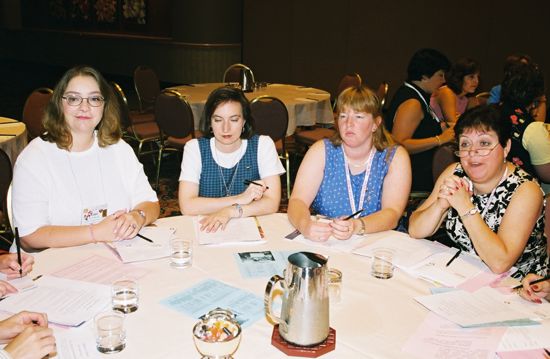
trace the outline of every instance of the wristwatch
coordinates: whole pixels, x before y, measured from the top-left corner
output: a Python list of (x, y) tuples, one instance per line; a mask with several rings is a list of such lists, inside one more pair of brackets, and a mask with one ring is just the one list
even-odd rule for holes
[(136, 212), (140, 215), (139, 216), (143, 219), (143, 224), (145, 224), (146, 220), (146, 215), (145, 211), (144, 211), (140, 209), (135, 209), (131, 211)]
[(365, 235), (366, 228), (365, 223), (362, 218), (359, 218), (359, 220), (361, 223), (361, 228), (357, 234), (360, 235)]
[(465, 213), (461, 215), (458, 216), (461, 218), (463, 218), (474, 215), (474, 214), (479, 213), (479, 211), (477, 207), (475, 206), (469, 210)]

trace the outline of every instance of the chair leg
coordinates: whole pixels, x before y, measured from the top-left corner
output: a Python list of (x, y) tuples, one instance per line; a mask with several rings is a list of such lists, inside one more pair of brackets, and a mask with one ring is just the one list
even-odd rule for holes
[(154, 188), (158, 191), (160, 188), (159, 183), (160, 177), (160, 173), (161, 163), (164, 146), (160, 146), (158, 154), (157, 166), (156, 171), (156, 188)]

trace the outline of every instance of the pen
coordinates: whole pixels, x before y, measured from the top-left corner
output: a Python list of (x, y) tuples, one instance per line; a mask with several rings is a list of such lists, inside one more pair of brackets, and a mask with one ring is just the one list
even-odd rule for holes
[(21, 247), (19, 234), (18, 229), (19, 228), (15, 227), (15, 237), (17, 253), (17, 257), (19, 266), (20, 267), (19, 270), (20, 277), (22, 277), (22, 268), (21, 251)]
[[(536, 284), (550, 279), (550, 275), (546, 275), (546, 276), (533, 281), (529, 283), (530, 286)], [(515, 290), (519, 289), (523, 287), (523, 285), (519, 285), (514, 287), (511, 289)]]
[(255, 215), (254, 217), (255, 221), (259, 232), (262, 239), (265, 238), (265, 235), (263, 230), (261, 226), (257, 217)]
[(448, 262), (447, 261), (446, 267), (447, 267), (457, 258), (458, 258), (461, 252), (461, 249), (458, 249), (458, 250)]
[(358, 214), (362, 212), (364, 210), (362, 209), (359, 210), (352, 214), (344, 218), (344, 220), (348, 220), (353, 218), (354, 217)]
[[(251, 184), (257, 185), (258, 186), (262, 186), (262, 184), (260, 184), (260, 183), (249, 180), (244, 180), (244, 183), (248, 185)], [(266, 189), (269, 189), (268, 185), (267, 187), (266, 185)]]
[(154, 243), (154, 241), (149, 238), (138, 233), (137, 236), (151, 243)]

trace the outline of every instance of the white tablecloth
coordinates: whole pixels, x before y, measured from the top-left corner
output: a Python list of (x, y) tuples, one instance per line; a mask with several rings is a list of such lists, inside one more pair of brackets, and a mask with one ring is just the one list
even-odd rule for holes
[[(139, 310), (127, 316), (127, 346), (122, 352), (108, 356), (114, 358), (197, 358), (198, 354), (193, 343), (191, 331), (196, 320), (160, 304), (161, 300), (180, 292), (206, 279), (215, 279), (252, 292), (263, 298), (265, 287), (269, 278), (253, 279), (242, 278), (232, 254), (237, 252), (263, 250), (308, 250), (329, 256), (329, 267), (339, 268), (343, 274), (342, 298), (340, 303), (330, 305), (330, 326), (336, 330), (336, 350), (321, 358), (405, 358), (411, 356), (401, 351), (401, 347), (429, 312), (411, 298), (415, 296), (429, 293), (428, 286), (425, 282), (410, 277), (396, 269), (394, 277), (388, 280), (375, 279), (370, 274), (370, 260), (356, 255), (331, 251), (323, 248), (306, 246), (282, 238), (293, 230), (285, 214), (274, 214), (259, 218), (268, 240), (266, 244), (251, 246), (210, 247), (194, 245), (193, 267), (183, 270), (175, 270), (170, 267), (168, 258), (136, 264), (152, 271), (138, 281), (141, 289)], [(36, 255), (36, 264), (31, 276), (51, 273), (96, 254), (109, 258), (116, 258), (103, 244), (91, 244), (85, 246), (60, 249), (48, 249)], [(242, 341), (235, 358), (284, 358), (284, 354), (270, 344), (273, 326), (264, 318), (243, 330)], [(192, 224), (192, 217), (172, 217), (158, 220), (157, 225), (175, 227), (177, 236), (195, 239)]]
[(27, 138), (26, 127), (24, 123), (11, 119), (3, 117), (0, 117), (0, 149), (4, 150), (10, 159), (13, 167), (19, 154), (27, 144)]
[[(259, 96), (266, 95), (277, 97), (284, 103), (287, 108), (289, 116), (289, 122), (287, 135), (293, 135), (297, 126), (311, 126), (317, 123), (328, 124), (333, 122), (333, 116), (330, 104), (330, 95), (328, 92), (318, 89), (300, 86), (283, 84), (268, 84), (266, 87), (254, 92), (245, 93), (246, 97), (251, 100)], [(192, 86), (178, 86), (170, 88), (176, 90), (186, 97), (191, 106), (193, 112), (195, 124), (195, 128), (198, 129), (200, 120), (203, 113), (204, 106), (208, 96), (213, 90), (227, 84), (221, 83), (208, 83), (206, 84), (195, 84)]]

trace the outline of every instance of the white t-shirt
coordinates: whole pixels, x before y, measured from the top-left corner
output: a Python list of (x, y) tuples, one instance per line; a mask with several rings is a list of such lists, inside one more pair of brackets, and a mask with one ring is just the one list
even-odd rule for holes
[[(279, 175), (285, 173), (285, 169), (282, 165), (277, 153), (273, 140), (268, 136), (259, 136), (257, 160), (260, 177), (262, 179), (275, 175)], [(197, 139), (192, 139), (185, 146), (181, 167), (181, 171), (179, 180), (191, 182), (199, 184), (202, 170), (202, 164), (199, 144)], [(231, 153), (224, 153), (215, 149), (215, 137), (210, 138), (210, 148), (216, 163), (222, 167), (227, 168), (233, 168), (244, 155), (246, 151), (248, 142), (246, 139), (242, 140), (240, 148)]]
[(18, 227), (21, 236), (29, 235), (44, 225), (82, 225), (83, 208), (107, 207), (107, 214), (111, 214), (118, 210), (131, 209), (141, 202), (148, 201), (154, 202), (158, 200), (145, 175), (142, 164), (138, 161), (131, 147), (121, 139), (117, 144), (100, 148), (96, 137), (91, 148), (82, 152), (71, 152), (59, 149), (55, 143), (48, 142), (36, 137), (18, 157), (14, 169), (12, 204), (14, 217), (14, 225)]
[[(528, 125), (523, 135), (522, 144), (525, 149), (529, 152), (530, 160), (533, 165), (542, 165), (550, 163), (550, 135), (548, 125), (542, 122), (536, 121)], [(545, 183), (541, 183), (541, 186), (546, 194), (550, 193), (550, 184)]]

